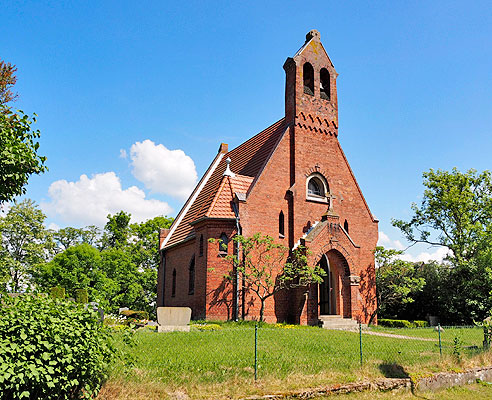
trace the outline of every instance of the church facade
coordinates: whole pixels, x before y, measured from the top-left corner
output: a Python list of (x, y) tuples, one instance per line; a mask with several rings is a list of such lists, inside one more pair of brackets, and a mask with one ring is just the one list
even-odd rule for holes
[[(217, 154), (169, 229), (161, 230), (160, 241), (161, 262), (158, 274), (158, 306), (191, 306), (193, 319), (231, 319), (235, 317), (250, 319), (257, 317), (260, 304), (257, 298), (239, 285), (232, 284), (223, 277), (232, 267), (224, 256), (235, 251), (232, 239), (237, 232), (247, 237), (259, 232), (273, 236), (278, 242), (292, 249), (301, 244), (309, 248), (310, 263), (319, 264), (327, 271), (323, 283), (310, 285), (306, 290), (285, 290), (267, 300), (265, 314), (266, 322), (287, 322), (316, 325), (323, 315), (336, 315), (366, 323), (376, 307), (374, 250), (378, 239), (378, 222), (368, 207), (338, 140), (338, 109), (336, 80), (338, 75), (320, 40), (319, 33), (314, 30), (307, 34), (305, 43), (293, 57), (286, 60), (285, 113), (283, 118), (234, 149), (229, 151), (227, 144), (221, 144)], [(210, 242), (209, 238), (221, 239), (227, 246)]]

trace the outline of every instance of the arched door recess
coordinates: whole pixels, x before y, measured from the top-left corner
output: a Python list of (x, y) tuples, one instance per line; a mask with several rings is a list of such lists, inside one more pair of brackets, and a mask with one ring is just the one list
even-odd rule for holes
[(321, 257), (319, 264), (323, 269), (326, 273), (323, 282), (319, 284), (319, 315), (333, 315), (337, 314), (337, 280), (334, 274), (334, 271), (330, 267), (330, 263), (326, 254)]

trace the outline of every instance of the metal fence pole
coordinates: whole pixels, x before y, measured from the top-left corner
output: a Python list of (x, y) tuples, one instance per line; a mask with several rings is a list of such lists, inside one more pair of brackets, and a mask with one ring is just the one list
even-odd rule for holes
[(362, 368), (363, 362), (363, 357), (362, 340), (362, 329), (361, 322), (359, 322), (359, 338), (360, 356), (360, 364)]
[(255, 355), (254, 371), (254, 375), (256, 381), (257, 379), (258, 361), (257, 356), (257, 352), (258, 334), (258, 325), (256, 322), (255, 327), (255, 352), (254, 357)]
[(442, 357), (442, 350), (441, 333), (441, 327), (439, 323), (438, 325), (438, 329), (439, 343), (440, 357)]

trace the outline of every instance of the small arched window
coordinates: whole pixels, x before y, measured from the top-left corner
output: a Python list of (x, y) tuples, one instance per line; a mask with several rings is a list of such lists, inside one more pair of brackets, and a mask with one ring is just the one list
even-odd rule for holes
[(321, 197), (325, 195), (322, 182), (318, 178), (314, 177), (309, 180), (308, 185), (308, 195), (317, 196)]
[(314, 70), (311, 64), (309, 63), (305, 63), (303, 67), (303, 75), (304, 93), (311, 95), (314, 95)]
[(204, 248), (204, 242), (203, 235), (200, 235), (199, 246), (199, 256), (203, 256)]
[(194, 294), (195, 282), (195, 256), (193, 256), (189, 266), (189, 289), (188, 294), (190, 295)]
[(348, 235), (349, 232), (349, 225), (347, 220), (345, 220), (344, 223), (344, 229)]
[(327, 69), (323, 68), (320, 72), (320, 97), (327, 100), (330, 100), (330, 75)]
[(219, 254), (223, 255), (227, 254), (228, 248), (228, 242), (229, 240), (226, 234), (224, 233), (222, 233), (220, 237), (219, 244)]
[(328, 184), (323, 176), (319, 173), (314, 173), (308, 177), (307, 181), (306, 194), (308, 199), (316, 201), (320, 201), (325, 203), (328, 202), (327, 196), (329, 195), (329, 188)]
[(176, 269), (173, 269), (172, 278), (172, 287), (171, 296), (174, 297), (175, 297), (176, 293)]
[(279, 236), (282, 238), (286, 237), (285, 236), (285, 224), (284, 215), (283, 211), (280, 211), (279, 218)]

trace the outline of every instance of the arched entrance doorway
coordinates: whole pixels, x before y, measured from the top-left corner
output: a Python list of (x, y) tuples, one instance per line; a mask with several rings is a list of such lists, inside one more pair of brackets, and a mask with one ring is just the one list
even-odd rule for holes
[(326, 274), (322, 283), (319, 284), (319, 311), (320, 315), (337, 315), (337, 300), (336, 296), (337, 290), (337, 280), (336, 280), (328, 258), (325, 253), (321, 258), (319, 265), (325, 272)]
[(339, 315), (346, 318), (351, 318), (352, 316), (350, 273), (349, 265), (345, 257), (337, 249), (332, 249), (321, 256), (318, 264), (326, 273), (323, 282), (318, 285), (317, 302), (317, 311), (319, 316), (326, 315)]

